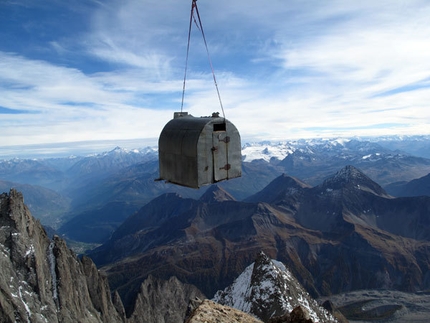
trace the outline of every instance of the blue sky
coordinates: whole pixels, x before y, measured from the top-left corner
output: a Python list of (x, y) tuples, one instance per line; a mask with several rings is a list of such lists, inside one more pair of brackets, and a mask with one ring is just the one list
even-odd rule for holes
[[(426, 134), (430, 134), (430, 1), (367, 1), (319, 1), (285, 0), (255, 1), (198, 0), (198, 5), (226, 116), (240, 130), (243, 141), (278, 140), (321, 137)], [(119, 0), (96, 1), (86, 0), (1, 0), (0, 6), (0, 116), (1, 146), (65, 143), (86, 141), (142, 139), (154, 146), (163, 127), (180, 108), (191, 1)], [(220, 108), (201, 34), (193, 24), (184, 110), (196, 116), (209, 115)]]

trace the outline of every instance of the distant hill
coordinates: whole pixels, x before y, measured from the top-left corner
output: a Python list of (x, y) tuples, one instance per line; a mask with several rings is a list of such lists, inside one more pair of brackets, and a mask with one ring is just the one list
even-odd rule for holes
[(46, 225), (56, 228), (64, 219), (64, 215), (69, 211), (70, 203), (70, 199), (61, 194), (49, 189), (40, 186), (4, 181), (0, 180), (0, 192), (8, 192), (13, 188), (23, 193), (25, 197), (25, 202), (34, 216), (42, 221)]
[(278, 166), (282, 167), (285, 173), (298, 178), (312, 185), (317, 185), (337, 170), (347, 165), (351, 165), (360, 169), (368, 176), (381, 185), (386, 185), (393, 182), (408, 180), (420, 177), (429, 172), (430, 168), (430, 160), (423, 158), (391, 151), (375, 143), (352, 140), (338, 145), (320, 145), (306, 146), (295, 151), (277, 164)]
[(408, 182), (399, 182), (388, 185), (385, 188), (391, 195), (400, 197), (401, 196), (405, 197), (412, 196), (430, 196), (430, 172), (429, 174), (420, 178), (412, 180)]
[(376, 142), (384, 147), (393, 151), (400, 151), (407, 154), (419, 157), (430, 158), (430, 135), (417, 135), (415, 136), (393, 136), (379, 137), (368, 139)]
[(9, 181), (21, 184), (37, 185), (52, 189), (57, 189), (62, 185), (58, 183), (66, 180), (64, 173), (56, 167), (51, 164), (44, 161), (45, 160), (21, 159), (13, 159), (9, 160), (0, 160), (0, 180)]

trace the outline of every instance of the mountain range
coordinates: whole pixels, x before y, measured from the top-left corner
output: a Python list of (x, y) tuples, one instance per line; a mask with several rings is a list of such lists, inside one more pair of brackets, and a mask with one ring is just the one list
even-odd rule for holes
[(256, 257), (263, 250), (269, 257), (283, 262), (313, 297), (342, 293), (362, 289), (393, 289), (409, 292), (429, 289), (430, 247), (430, 197), (412, 197), (394, 198), (362, 172), (353, 166), (346, 166), (320, 184), (313, 187), (285, 174), (278, 177), (263, 190), (243, 201), (238, 201), (221, 187), (212, 185), (199, 200), (184, 198), (176, 194), (164, 194), (153, 200), (136, 213), (125, 220), (106, 243), (89, 253), (94, 262), (108, 275), (111, 287), (121, 295), (127, 310), (141, 283), (149, 274), (164, 280), (174, 274), (181, 281), (195, 285), (208, 297), (212, 297), (217, 290), (223, 289), (234, 281)]
[[(4, 192), (13, 187), (24, 192), (31, 211), (46, 226), (51, 227), (66, 238), (92, 244), (105, 242), (124, 219), (158, 196), (164, 193), (175, 193), (188, 198), (198, 199), (208, 187), (195, 190), (154, 181), (158, 176), (157, 148), (148, 148), (128, 150), (117, 147), (111, 151), (84, 157), (75, 155), (68, 158), (23, 159), (0, 160), (0, 178)], [(346, 165), (353, 165), (384, 187), (392, 196), (428, 195), (428, 179), (424, 177), (430, 173), (430, 159), (425, 158), (428, 147), (429, 138), (417, 136), (404, 138), (342, 139), (319, 139), (245, 144), (242, 149), (243, 161), (242, 177), (218, 184), (238, 200), (243, 200), (260, 191), (274, 179), (284, 173), (299, 178), (306, 183), (313, 186), (320, 184), (329, 176)], [(424, 182), (412, 190), (407, 186), (410, 181), (419, 179)], [(90, 234), (96, 230), (98, 234)], [(418, 153), (412, 156), (410, 152)]]
[[(23, 202), (23, 194), (12, 189), (9, 193), (0, 194), (0, 263), (2, 269), (0, 273), (0, 321), (5, 323), (14, 322), (63, 322), (118, 323), (183, 323), (185, 318), (189, 323), (220, 322), (263, 322), (241, 311), (209, 301), (201, 301), (202, 295), (195, 286), (181, 283), (174, 275), (167, 280), (160, 280), (150, 275), (141, 285), (136, 296), (132, 312), (127, 317), (120, 297), (116, 292), (110, 293), (109, 284), (105, 277), (88, 257), (78, 257), (68, 248), (63, 240), (57, 236), (50, 239), (38, 221), (34, 219)], [(290, 274), (286, 280), (276, 280), (279, 263), (274, 267), (266, 265), (271, 261), (261, 253), (254, 266), (252, 284), (254, 290), (266, 290), (267, 283), (280, 282), (269, 289), (277, 296), (258, 304), (260, 300), (249, 300), (250, 308), (261, 309), (260, 314), (267, 313), (266, 307), (270, 308), (277, 305), (280, 299), (292, 304), (301, 304), (290, 312), (288, 306), (284, 307), (285, 311), (277, 311), (284, 317), (290, 318), (287, 322), (296, 323), (303, 322), (302, 318), (313, 318), (305, 322), (314, 323), (316, 312), (335, 323), (331, 314), (317, 305), (295, 282)], [(297, 293), (289, 294), (278, 293), (278, 288), (286, 289), (286, 284)], [(283, 276), (287, 273), (286, 268), (282, 266)], [(265, 322), (271, 322), (272, 313)]]
[[(354, 140), (322, 140), (249, 144), (243, 147), (243, 177), (194, 190), (154, 181), (158, 174), (157, 150), (151, 149), (128, 151), (117, 147), (113, 151), (93, 156), (37, 160), (12, 160), (0, 162), (0, 183), (6, 192), (11, 186), (24, 190), (25, 200), (46, 227), (51, 226), (65, 238), (100, 246), (87, 252), (81, 260), (72, 254), (58, 236), (50, 239), (45, 233), (21, 241), (12, 237), (28, 237), (12, 228), (19, 227), (25, 231), (25, 225), (2, 224), (4, 268), (21, 273), (14, 287), (1, 287), (9, 293), (3, 301), (20, 313), (22, 320), (29, 316), (26, 305), (32, 310), (46, 305), (31, 302), (25, 295), (54, 293), (50, 268), (50, 245), (60, 246), (54, 254), (64, 281), (80, 280), (79, 293), (90, 293), (88, 313), (109, 313), (123, 321), (133, 322), (143, 318), (149, 322), (178, 322), (184, 318), (187, 301), (195, 296), (208, 299), (223, 290), (227, 296), (230, 286), (264, 258), (267, 268), (278, 268), (279, 277), (294, 276), (310, 298), (334, 299), (347, 318), (365, 320), (377, 317), (394, 322), (400, 317), (416, 323), (404, 313), (429, 313), (428, 307), (412, 307), (413, 301), (397, 304), (394, 298), (400, 295), (417, 299), (430, 288), (430, 197), (428, 193), (430, 162), (425, 156), (414, 156), (405, 151), (388, 149), (381, 142)], [(369, 308), (358, 313), (367, 298), (362, 290), (370, 290), (369, 295), (376, 295), (374, 291), (393, 290), (391, 304), (368, 300)], [(11, 196), (2, 195), (2, 215), (7, 223), (8, 205), (14, 204), (24, 211), (22, 196), (11, 191)], [(50, 275), (49, 292), (41, 292), (41, 285), (27, 282), (37, 270)], [(79, 306), (73, 308), (75, 318), (88, 317)], [(341, 301), (349, 298), (334, 295), (356, 295), (351, 305)], [(54, 318), (55, 304), (48, 303), (49, 313)], [(114, 298), (104, 298), (97, 290), (107, 295), (109, 287)], [(42, 248), (29, 258), (26, 251), (35, 249)], [(104, 299), (104, 309), (95, 301), (99, 297)], [(23, 216), (18, 222), (29, 223), (29, 216)], [(303, 304), (293, 309), (305, 314)], [(268, 322), (275, 317), (264, 316), (260, 318)], [(35, 265), (44, 263), (49, 267), (42, 269)], [(64, 271), (70, 261), (72, 272)], [(282, 279), (272, 286), (282, 287)], [(283, 292), (270, 306), (282, 299)], [(89, 279), (90, 274), (103, 285)], [(64, 292), (69, 294), (70, 286), (65, 286)], [(72, 302), (64, 293), (64, 302)], [(201, 306), (213, 306), (206, 301)], [(263, 280), (261, 284), (267, 286), (268, 280)], [(6, 275), (2, 284), (8, 284)]]

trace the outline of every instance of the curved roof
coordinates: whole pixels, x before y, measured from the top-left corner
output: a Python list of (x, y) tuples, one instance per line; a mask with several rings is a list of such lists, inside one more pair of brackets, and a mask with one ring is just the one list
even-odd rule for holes
[[(203, 130), (209, 124), (222, 125), (230, 122), (224, 118), (216, 117), (202, 117), (184, 116), (182, 117), (178, 117), (168, 122), (163, 129), (160, 135), (159, 142), (159, 150), (163, 151), (166, 147), (170, 152), (172, 152), (193, 156), (197, 153), (194, 150), (197, 145), (198, 141)], [(193, 149), (193, 151), (189, 150)]]

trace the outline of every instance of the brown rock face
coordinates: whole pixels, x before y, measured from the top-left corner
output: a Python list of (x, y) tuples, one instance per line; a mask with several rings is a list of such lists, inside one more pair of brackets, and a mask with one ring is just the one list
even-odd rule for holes
[(230, 307), (221, 305), (213, 302), (209, 300), (204, 300), (201, 305), (197, 307), (185, 323), (217, 323), (221, 322), (238, 323), (261, 323), (263, 322), (250, 315), (238, 310), (234, 309)]
[(218, 323), (222, 322), (237, 323), (260, 323), (264, 322), (271, 323), (314, 323), (314, 321), (310, 318), (309, 313), (305, 307), (298, 306), (291, 311), (291, 313), (287, 313), (282, 316), (275, 317), (267, 321), (261, 321), (253, 316), (236, 309), (213, 302), (209, 300), (203, 300), (200, 304), (192, 313), (190, 317), (184, 323)]
[(291, 313), (288, 313), (280, 317), (276, 317), (269, 320), (268, 323), (313, 323), (313, 321), (309, 318), (309, 314), (305, 308), (301, 306), (297, 306)]

